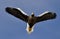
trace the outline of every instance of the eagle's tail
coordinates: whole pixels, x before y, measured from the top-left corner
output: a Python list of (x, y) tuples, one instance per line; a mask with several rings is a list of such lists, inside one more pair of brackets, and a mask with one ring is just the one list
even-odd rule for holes
[(33, 32), (34, 26), (31, 28), (30, 29), (28, 22), (27, 24), (27, 28), (26, 29), (29, 35), (30, 34)]

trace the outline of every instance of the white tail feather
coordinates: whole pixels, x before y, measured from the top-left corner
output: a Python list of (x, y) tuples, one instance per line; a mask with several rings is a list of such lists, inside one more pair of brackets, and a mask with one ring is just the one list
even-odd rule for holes
[(29, 24), (27, 22), (27, 26), (26, 30), (28, 33), (29, 34), (33, 32), (34, 26), (31, 28), (31, 31), (29, 31)]

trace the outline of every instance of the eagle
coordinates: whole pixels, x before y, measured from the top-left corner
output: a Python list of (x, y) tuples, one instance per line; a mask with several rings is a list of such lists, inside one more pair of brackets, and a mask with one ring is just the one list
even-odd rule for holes
[(23, 11), (19, 8), (6, 7), (5, 10), (6, 12), (14, 16), (19, 19), (20, 19), (28, 24), (27, 25), (26, 31), (30, 34), (32, 31), (33, 33), (34, 25), (35, 24), (39, 22), (46, 21), (46, 20), (55, 19), (56, 17), (56, 13), (48, 11), (45, 12), (37, 16), (34, 16), (36, 15), (32, 12), (33, 13), (29, 16)]

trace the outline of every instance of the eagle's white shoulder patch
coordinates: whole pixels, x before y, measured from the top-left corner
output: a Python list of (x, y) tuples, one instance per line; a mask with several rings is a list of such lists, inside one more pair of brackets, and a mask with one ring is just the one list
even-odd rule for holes
[(24, 14), (27, 15), (26, 13), (19, 8), (16, 8)]
[(49, 12), (50, 11), (45, 11), (45, 12), (37, 16), (41, 16)]

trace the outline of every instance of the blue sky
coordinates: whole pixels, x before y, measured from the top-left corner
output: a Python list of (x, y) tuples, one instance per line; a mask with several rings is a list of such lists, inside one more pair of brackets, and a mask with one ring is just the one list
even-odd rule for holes
[[(0, 1), (0, 39), (60, 39), (60, 0), (3, 0), (5, 1), (1, 0)], [(44, 12), (48, 10), (49, 11), (51, 11), (56, 12), (57, 16), (56, 19), (52, 20), (50, 20), (38, 23), (33, 26), (35, 26), (34, 31), (34, 32), (29, 35), (26, 30), (26, 23), (23, 21), (14, 17), (14, 16), (7, 14), (7, 12), (5, 12), (5, 8), (8, 7), (16, 7), (20, 8), (29, 15), (31, 15), (31, 14), (33, 11), (36, 16), (43, 13)]]

